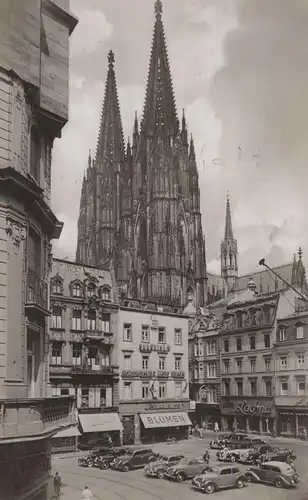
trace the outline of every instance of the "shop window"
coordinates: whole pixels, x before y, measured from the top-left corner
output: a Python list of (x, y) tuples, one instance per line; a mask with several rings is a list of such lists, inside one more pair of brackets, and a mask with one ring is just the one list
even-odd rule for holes
[(268, 397), (272, 396), (272, 381), (270, 380), (265, 380), (264, 385), (265, 383), (265, 395)]
[(142, 398), (144, 399), (148, 399), (149, 397), (149, 384), (147, 383), (143, 383), (142, 386)]
[(281, 357), (280, 358), (280, 370), (286, 370), (287, 368), (287, 357), (285, 356)]
[(102, 300), (106, 302), (110, 302), (111, 300), (111, 290), (107, 287), (103, 287), (101, 291), (101, 296)]
[(237, 373), (242, 373), (242, 359), (237, 359), (236, 362)]
[(74, 283), (72, 287), (71, 288), (71, 293), (73, 297), (77, 298), (82, 297), (82, 288), (80, 283)]
[(250, 383), (250, 390), (251, 396), (252, 396), (256, 397), (257, 395), (257, 381), (255, 380), (251, 380)]
[(160, 383), (159, 386), (159, 398), (166, 398), (166, 383)]
[(241, 338), (237, 338), (236, 341), (236, 347), (237, 351), (241, 351), (242, 349), (242, 340)]
[(230, 396), (230, 382), (228, 381), (224, 381), (224, 395), (226, 396)]
[(132, 355), (130, 354), (124, 354), (124, 369), (127, 369), (128, 370), (132, 368)]
[(243, 381), (241, 380), (239, 380), (236, 382), (237, 386), (237, 395), (239, 396), (243, 396)]
[(251, 372), (255, 372), (256, 370), (256, 359), (251, 359), (250, 362), (250, 368)]
[(181, 369), (182, 360), (181, 356), (175, 356), (174, 359), (174, 367), (175, 371), (180, 371)]
[(159, 327), (158, 338), (158, 343), (166, 343), (166, 331), (165, 327)]
[(150, 335), (149, 326), (143, 325), (142, 324), (141, 341), (144, 342), (149, 342), (150, 340)]
[(144, 370), (148, 370), (149, 364), (149, 356), (142, 356), (142, 369)]
[(223, 359), (223, 369), (225, 374), (228, 374), (229, 372), (230, 365), (230, 361), (229, 359), (225, 359), (224, 361)]
[(53, 342), (52, 345), (52, 349), (51, 364), (54, 365), (58, 365), (62, 364), (62, 343), (60, 342)]
[(88, 311), (87, 326), (88, 330), (95, 330), (96, 328), (96, 311), (91, 309)]
[(166, 368), (166, 357), (164, 356), (159, 356), (159, 369), (160, 371), (164, 371)]
[(212, 341), (207, 343), (207, 353), (208, 355), (212, 355), (216, 354), (216, 341)]
[(268, 334), (264, 334), (264, 347), (266, 348), (270, 348), (270, 335)]
[(106, 333), (110, 333), (110, 315), (104, 313), (102, 316), (102, 331)]
[(286, 341), (286, 329), (283, 327), (282, 326), (279, 330), (279, 341)]
[(181, 398), (182, 390), (182, 386), (181, 382), (176, 382), (175, 385), (175, 398)]
[(224, 345), (223, 343), (224, 347), (224, 352), (227, 352), (225, 353), (229, 352), (229, 340), (227, 339), (225, 340), (224, 341)]
[(298, 381), (297, 386), (297, 394), (300, 396), (304, 396), (306, 392), (305, 381)]
[(269, 358), (265, 358), (264, 362), (265, 364), (265, 371), (271, 371), (271, 359)]
[(132, 325), (127, 323), (125, 323), (123, 327), (123, 340), (127, 342), (132, 342)]
[(216, 378), (217, 374), (216, 373), (216, 362), (209, 362), (208, 365), (208, 378)]
[(76, 343), (77, 344), (73, 344), (72, 351), (72, 364), (76, 366), (81, 365), (82, 352), (82, 348), (81, 345)]
[(130, 382), (124, 382), (124, 392), (123, 397), (124, 395), (124, 400), (131, 400), (132, 398), (132, 383)]
[(177, 345), (182, 345), (182, 331), (183, 330), (175, 328), (177, 329), (174, 329), (174, 344)]
[(299, 339), (303, 339), (304, 337), (304, 327), (302, 326), (297, 326), (296, 329), (296, 338)]
[(80, 331), (82, 328), (81, 329), (82, 314), (81, 310), (75, 309), (77, 310), (73, 310), (72, 317), (72, 330)]
[(280, 392), (282, 396), (287, 396), (288, 394), (288, 382), (286, 381), (281, 381), (281, 390)]
[(250, 350), (255, 350), (256, 348), (256, 340), (255, 336), (250, 336), (249, 339), (250, 346)]
[(298, 355), (297, 360), (297, 367), (300, 369), (304, 368), (305, 363), (305, 359), (304, 355)]
[(52, 308), (51, 324), (51, 328), (56, 329), (62, 329), (62, 311), (61, 307), (58, 307), (56, 306)]

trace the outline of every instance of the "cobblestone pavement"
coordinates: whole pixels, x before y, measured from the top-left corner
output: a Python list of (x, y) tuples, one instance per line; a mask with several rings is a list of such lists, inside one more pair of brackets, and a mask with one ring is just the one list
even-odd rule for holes
[[(193, 497), (197, 500), (204, 498), (203, 494), (192, 490), (189, 482), (185, 485), (162, 480), (146, 478), (142, 470), (138, 470), (125, 473), (111, 470), (103, 471), (96, 469), (79, 468), (77, 464), (77, 457), (71, 457), (61, 459), (53, 458), (53, 471), (58, 471), (62, 477), (63, 485), (61, 496), (61, 500), (76, 500), (81, 499), (81, 492), (86, 484), (91, 490), (95, 500), (175, 500), (186, 500)], [(305, 442), (290, 444), (298, 458), (296, 465), (301, 478), (301, 483), (296, 490), (277, 489), (273, 487), (257, 484), (252, 484), (242, 490), (237, 489), (218, 492), (214, 494), (215, 500), (247, 500), (247, 495), (253, 500), (291, 500), (291, 498), (298, 500), (308, 499), (308, 446)], [(201, 456), (210, 439), (191, 439), (190, 441), (180, 442), (173, 445), (163, 443), (152, 446), (154, 450), (164, 453), (182, 453), (188, 456)], [(216, 450), (211, 450), (211, 461), (215, 462)], [(280, 443), (275, 438), (275, 445)]]

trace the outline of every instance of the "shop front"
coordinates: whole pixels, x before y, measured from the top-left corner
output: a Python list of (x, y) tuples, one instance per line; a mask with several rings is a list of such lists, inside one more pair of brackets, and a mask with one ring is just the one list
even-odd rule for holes
[[(279, 401), (284, 398), (277, 398), (277, 403), (276, 407), (277, 411), (277, 434), (282, 436), (291, 437), (300, 437), (307, 440), (308, 434), (308, 399), (300, 398), (298, 397), (294, 398), (292, 402), (288, 401)], [(278, 404), (280, 403), (290, 403), (288, 404)]]
[(81, 434), (79, 441), (80, 448), (90, 447), (99, 441), (102, 446), (104, 442), (106, 445), (111, 444), (118, 447), (121, 443), (123, 427), (120, 419), (118, 413), (95, 413), (93, 414), (79, 414), (79, 419)]
[(66, 429), (62, 430), (53, 436), (52, 441), (52, 453), (56, 453), (71, 452), (77, 451), (78, 447), (78, 438), (81, 434), (77, 427), (73, 427)]
[(275, 418), (276, 414), (274, 400), (275, 399), (262, 397), (258, 398), (248, 397), (222, 397), (221, 404), (221, 413), (222, 431), (239, 431), (249, 433), (265, 434), (272, 433), (276, 428)]
[(167, 441), (168, 438), (174, 438), (177, 440), (188, 439), (188, 431), (192, 423), (188, 415), (190, 404), (189, 399), (182, 401), (171, 401), (159, 403), (152, 402), (148, 403), (142, 402), (120, 403), (120, 411), (123, 427), (123, 445), (133, 444), (150, 444)]
[(192, 417), (193, 423), (204, 429), (209, 429), (214, 430), (215, 422), (217, 422), (220, 428), (221, 416), (220, 403), (206, 403), (196, 402), (196, 408), (194, 413)]

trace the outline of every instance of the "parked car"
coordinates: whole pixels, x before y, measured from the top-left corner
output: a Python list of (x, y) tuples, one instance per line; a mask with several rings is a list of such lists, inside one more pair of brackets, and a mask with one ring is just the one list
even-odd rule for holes
[(242, 456), (246, 456), (247, 452), (249, 455), (249, 452), (253, 451), (253, 448), (252, 448), (250, 443), (244, 443), (246, 444), (242, 444), (239, 448), (230, 446), (230, 448), (227, 447), (223, 449), (218, 451), (216, 455), (218, 460), (221, 461), (229, 461), (233, 463), (237, 461), (241, 461), (242, 460)]
[(273, 447), (269, 445), (261, 445), (263, 446), (257, 447), (253, 450), (249, 450), (247, 454), (243, 453), (241, 459), (241, 463), (248, 463), (255, 464), (263, 462), (272, 461), (286, 462), (290, 463), (296, 461), (296, 457), (291, 449), (284, 449), (276, 447)]
[(100, 457), (98, 461), (98, 465), (97, 466), (101, 469), (105, 470), (109, 468), (111, 464), (116, 458), (121, 457), (128, 454), (129, 452), (129, 448), (123, 447), (117, 447), (119, 448), (114, 448), (109, 450), (109, 452), (105, 455)]
[(257, 446), (264, 445), (268, 444), (268, 441), (260, 438), (251, 438), (250, 441), (253, 446)]
[(258, 466), (255, 466), (248, 469), (246, 473), (246, 480), (249, 482), (260, 482), (264, 483), (271, 484), (279, 488), (284, 487), (294, 487), (300, 480), (300, 478), (296, 471), (289, 464), (281, 462), (275, 461), (268, 461), (270, 462), (263, 463)]
[(144, 467), (144, 472), (146, 476), (159, 478), (162, 479), (165, 475), (166, 470), (170, 467), (179, 463), (184, 457), (183, 455), (177, 455), (163, 456), (161, 455), (157, 461), (150, 461), (150, 463)]
[(213, 449), (220, 449), (224, 446), (225, 446), (227, 442), (229, 442), (231, 434), (230, 433), (228, 434), (219, 434), (215, 439), (210, 441), (210, 448)]
[(205, 461), (201, 458), (184, 458), (177, 463), (177, 464), (172, 466), (167, 469), (165, 474), (165, 478), (178, 481), (178, 482), (182, 482), (192, 478), (197, 475), (202, 473), (206, 469), (207, 465)]
[(86, 456), (80, 457), (78, 460), (78, 465), (80, 466), (87, 467), (91, 467), (95, 466), (100, 458), (110, 454), (112, 448), (106, 447), (101, 447), (101, 448), (94, 450), (91, 452)]
[(122, 456), (115, 459), (110, 465), (114, 469), (119, 470), (124, 472), (135, 469), (141, 468), (148, 464), (150, 459), (153, 454), (153, 450), (146, 448), (138, 448), (134, 449), (128, 449), (126, 454)]
[(208, 468), (209, 470), (202, 474), (193, 478), (192, 483), (193, 488), (208, 494), (210, 494), (220, 489), (229, 488), (233, 487), (242, 488), (247, 485), (247, 480), (244, 473), (240, 471), (239, 467), (232, 467), (224, 465), (216, 465)]

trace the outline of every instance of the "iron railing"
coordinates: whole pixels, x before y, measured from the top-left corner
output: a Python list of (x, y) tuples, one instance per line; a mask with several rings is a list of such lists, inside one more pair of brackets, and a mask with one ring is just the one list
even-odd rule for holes
[(47, 282), (43, 280), (39, 277), (33, 271), (29, 270), (27, 274), (26, 291), (26, 304), (36, 305), (41, 307), (48, 310), (48, 286)]

